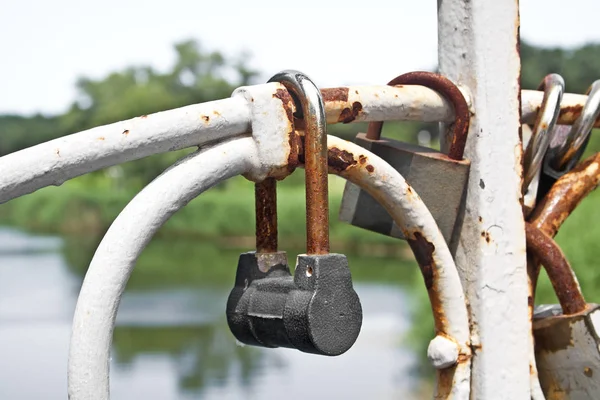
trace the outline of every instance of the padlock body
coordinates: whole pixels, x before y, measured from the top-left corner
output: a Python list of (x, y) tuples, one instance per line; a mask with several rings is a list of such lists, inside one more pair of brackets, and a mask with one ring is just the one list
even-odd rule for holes
[(230, 295), (227, 306), (227, 319), (231, 331), (240, 342), (251, 345), (266, 347), (282, 347), (295, 348), (304, 352), (332, 356), (342, 354), (352, 346), (357, 338), (362, 324), (362, 308), (358, 297), (352, 286), (351, 276), (346, 257), (340, 254), (314, 255), (299, 255), (294, 275), (290, 274), (287, 264), (275, 263), (268, 270), (263, 263), (261, 268), (258, 253), (250, 252), (241, 255), (239, 260), (235, 286)]
[(599, 399), (600, 392), (600, 306), (591, 303), (583, 312), (573, 315), (566, 316), (562, 314), (560, 306), (542, 306), (537, 308), (534, 314), (533, 327), (536, 361), (541, 387), (547, 399)]
[[(470, 166), (469, 160), (454, 161), (442, 153), (433, 149), (389, 139), (371, 140), (366, 138), (366, 134), (361, 133), (356, 136), (355, 143), (367, 149), (381, 158), (397, 170), (418, 194), (433, 216), (441, 232), (448, 243), (452, 240), (454, 230), (466, 190)], [(384, 208), (370, 195), (351, 182), (347, 182), (343, 195), (339, 218), (343, 221), (358, 227), (389, 236), (404, 239), (403, 233)]]

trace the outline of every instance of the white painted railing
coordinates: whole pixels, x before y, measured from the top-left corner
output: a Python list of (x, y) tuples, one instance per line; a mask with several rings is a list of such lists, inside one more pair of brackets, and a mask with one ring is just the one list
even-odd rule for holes
[[(269, 176), (285, 177), (292, 158), (292, 134), (295, 130), (292, 114), (295, 108), (285, 88), (277, 83), (238, 88), (230, 98), (144, 116), (92, 129), (47, 142), (0, 158), (0, 202), (5, 202), (49, 185), (58, 185), (67, 180), (92, 171), (154, 154), (196, 146), (202, 149), (183, 159), (154, 180), (131, 201), (111, 226), (99, 247), (89, 268), (77, 303), (69, 359), (69, 395), (71, 399), (109, 399), (109, 357), (115, 318), (122, 293), (139, 255), (162, 224), (189, 201), (211, 187), (238, 174), (259, 182)], [(445, 362), (438, 372), (437, 398), (468, 399), (471, 392), (471, 348), (481, 337), (474, 336), (473, 321), (470, 328), (465, 296), (454, 260), (429, 211), (413, 189), (409, 190), (402, 176), (377, 156), (349, 142), (329, 136), (328, 146), (356, 157), (366, 157), (371, 168), (369, 173), (359, 161), (347, 168), (330, 170), (364, 188), (384, 206), (403, 230), (418, 233), (435, 249), (432, 254), (437, 272), (436, 289), (439, 307), (434, 314), (443, 320), (443, 328), (431, 343), (428, 353), (434, 365)], [(322, 89), (329, 123), (388, 120), (452, 121), (453, 108), (436, 92), (421, 86), (363, 86)], [(572, 124), (586, 100), (587, 96), (564, 94), (560, 122)], [(532, 122), (542, 101), (542, 92), (523, 90), (522, 120)], [(463, 89), (464, 96), (469, 100), (469, 90)], [(446, 368), (448, 359), (453, 366)]]

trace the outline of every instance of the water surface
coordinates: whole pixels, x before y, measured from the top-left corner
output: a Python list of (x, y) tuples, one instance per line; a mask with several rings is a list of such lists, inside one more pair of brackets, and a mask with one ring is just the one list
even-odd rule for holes
[[(214, 244), (199, 245), (196, 241), (167, 242), (156, 238), (144, 253), (133, 274), (119, 309), (111, 359), (111, 399), (274, 399), (284, 395), (286, 399), (373, 399), (410, 398), (417, 381), (412, 373), (420, 360), (404, 340), (411, 326), (408, 305), (410, 301), (404, 287), (388, 277), (391, 268), (396, 275), (412, 275), (412, 271), (398, 271), (398, 262), (349, 257), (364, 312), (363, 328), (355, 346), (343, 355), (331, 358), (305, 354), (291, 349), (265, 349), (238, 345), (228, 329), (224, 314), (226, 299), (232, 283), (239, 251), (215, 248)], [(0, 361), (0, 399), (67, 399), (66, 372), (71, 322), (79, 288), (98, 240), (33, 236), (13, 229), (0, 228), (0, 345), (2, 349)]]

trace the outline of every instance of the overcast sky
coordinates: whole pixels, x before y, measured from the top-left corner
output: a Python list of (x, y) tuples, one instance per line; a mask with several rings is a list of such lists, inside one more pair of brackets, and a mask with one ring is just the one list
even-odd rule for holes
[[(164, 71), (174, 61), (173, 42), (190, 38), (198, 39), (207, 50), (219, 50), (228, 55), (235, 55), (245, 49), (253, 54), (251, 65), (264, 73), (264, 79), (283, 69), (297, 69), (307, 74), (321, 87), (349, 84), (380, 84), (403, 72), (419, 69), (431, 69), (437, 62), (436, 0), (347, 0), (343, 2), (319, 0), (286, 1), (118, 0), (87, 1), (65, 0), (0, 0), (0, 113), (63, 112), (75, 97), (74, 83), (79, 76), (99, 78), (111, 71), (131, 65), (151, 65)], [(593, 41), (600, 41), (600, 0), (521, 0), (521, 34), (524, 39), (540, 46), (574, 46)]]

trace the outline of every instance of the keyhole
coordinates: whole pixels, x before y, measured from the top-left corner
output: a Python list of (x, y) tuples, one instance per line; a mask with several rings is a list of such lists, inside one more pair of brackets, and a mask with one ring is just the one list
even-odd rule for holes
[(310, 267), (307, 267), (306, 271), (306, 275), (307, 277), (311, 277), (313, 273), (313, 268), (309, 266)]

